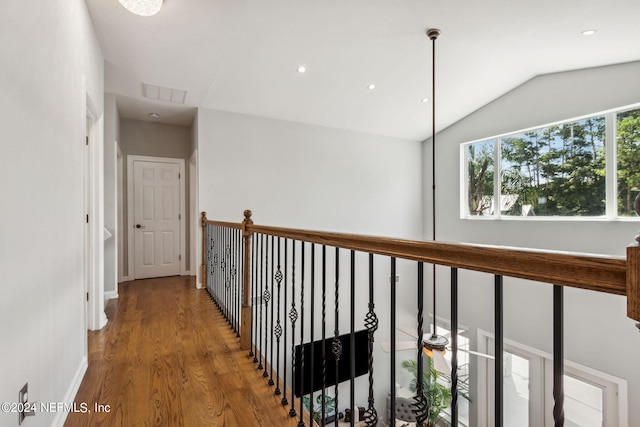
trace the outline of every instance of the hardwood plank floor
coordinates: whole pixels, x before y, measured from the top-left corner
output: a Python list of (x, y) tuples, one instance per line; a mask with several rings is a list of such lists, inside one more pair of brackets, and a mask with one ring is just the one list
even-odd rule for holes
[[(297, 426), (298, 418), (288, 417), (289, 406), (282, 407), (280, 400), (247, 355), (248, 351), (239, 349), (239, 341), (205, 291), (195, 289), (193, 278), (183, 277), (140, 280), (120, 284), (119, 299), (109, 301), (105, 311), (110, 322), (102, 330), (89, 332), (89, 366), (75, 400), (77, 408), (87, 405), (88, 413), (73, 412), (68, 415), (65, 426), (223, 426), (227, 427), (264, 426)], [(103, 411), (96, 411), (96, 405), (103, 405)]]

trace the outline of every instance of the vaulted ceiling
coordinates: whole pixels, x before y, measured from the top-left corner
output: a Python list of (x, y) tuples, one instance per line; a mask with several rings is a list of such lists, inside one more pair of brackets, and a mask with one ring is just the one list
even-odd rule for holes
[[(166, 0), (159, 14), (145, 18), (128, 13), (116, 0), (86, 0), (105, 57), (105, 91), (116, 94), (121, 117), (190, 125), (196, 108), (201, 107), (416, 140), (427, 139), (431, 132), (431, 103), (422, 100), (431, 97), (431, 43), (425, 33), (428, 28), (439, 28), (443, 32), (436, 42), (436, 122), (438, 131), (537, 75), (596, 66), (640, 60), (640, 1), (636, 0), (230, 0)], [(185, 91), (184, 104), (146, 98), (142, 83)], [(596, 33), (585, 37), (583, 30), (597, 29)], [(307, 68), (305, 74), (296, 71), (301, 64)], [(160, 114), (159, 118), (148, 117), (153, 112)]]

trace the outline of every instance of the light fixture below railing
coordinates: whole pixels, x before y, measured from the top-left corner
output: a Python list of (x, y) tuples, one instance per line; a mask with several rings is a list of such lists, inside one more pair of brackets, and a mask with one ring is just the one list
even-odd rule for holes
[(141, 16), (150, 16), (154, 15), (159, 12), (163, 4), (163, 0), (119, 0), (120, 4), (132, 13)]

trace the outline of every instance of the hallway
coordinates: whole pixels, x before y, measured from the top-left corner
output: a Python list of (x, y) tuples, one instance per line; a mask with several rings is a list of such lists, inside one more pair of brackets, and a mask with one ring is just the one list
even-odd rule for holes
[(267, 425), (284, 426), (297, 426), (297, 419), (288, 417), (289, 406), (283, 407), (271, 388), (256, 370), (245, 350), (240, 350), (238, 340), (205, 291), (195, 289), (192, 277), (171, 277), (169, 278), (139, 280), (120, 284), (119, 299), (110, 300), (106, 308), (109, 324), (102, 330), (89, 333), (89, 366), (75, 400), (77, 411), (69, 414), (65, 426), (213, 426), (238, 427)]

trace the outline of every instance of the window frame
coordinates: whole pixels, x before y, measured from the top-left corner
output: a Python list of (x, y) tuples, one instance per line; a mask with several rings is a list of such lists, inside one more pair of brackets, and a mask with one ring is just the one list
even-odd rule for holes
[[(633, 221), (635, 217), (619, 216), (617, 202), (618, 197), (617, 156), (617, 114), (636, 109), (640, 109), (640, 103), (625, 106), (535, 126), (485, 137), (466, 142), (460, 144), (459, 158), (460, 162), (460, 218), (474, 220), (501, 220), (554, 221)], [(492, 198), (493, 206), (500, 206), (501, 200), (501, 142), (503, 138), (518, 134), (555, 126), (563, 125), (598, 116), (605, 116), (605, 214), (600, 216), (536, 216), (502, 215), (499, 209), (495, 210), (492, 215), (473, 215), (469, 213), (468, 180), (469, 182), (467, 147), (473, 144), (493, 140), (493, 193)]]

